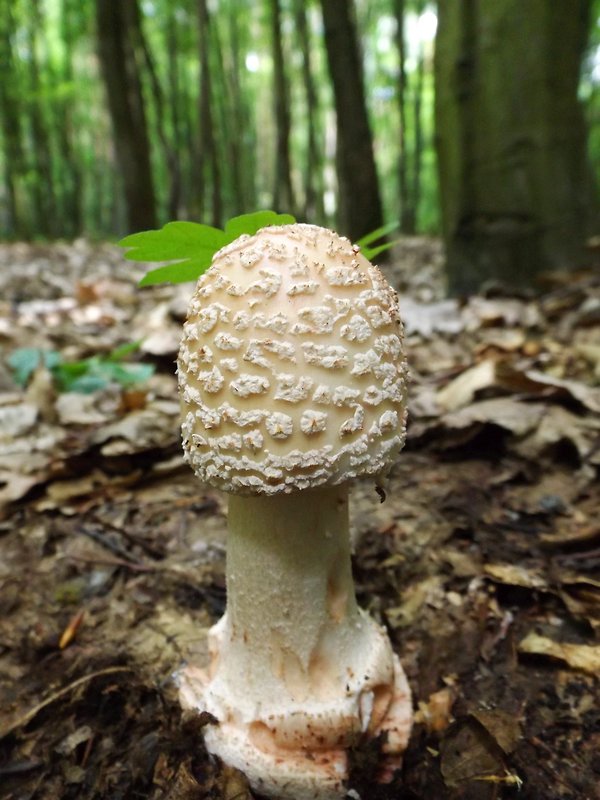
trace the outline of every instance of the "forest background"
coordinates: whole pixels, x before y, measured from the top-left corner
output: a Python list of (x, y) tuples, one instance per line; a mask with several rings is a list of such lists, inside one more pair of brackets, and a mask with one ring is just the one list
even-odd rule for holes
[[(356, 239), (384, 223), (397, 223), (403, 233), (440, 233), (442, 224), (436, 145), (434, 58), (439, 7), (424, 0), (325, 0), (321, 3), (296, 0), (121, 0), (0, 0), (0, 88), (1, 142), (0, 235), (8, 239), (111, 238), (180, 218), (220, 225), (231, 216), (264, 207), (292, 213), (302, 220), (333, 226)], [(600, 7), (589, 2), (553, 3), (452, 3), (439, 2), (448, 29), (462, 24), (468, 37), (468, 14), (479, 13), (479, 25), (503, 24), (500, 46), (507, 62), (520, 58), (511, 40), (539, 27), (541, 45), (563, 74), (578, 70), (578, 98), (585, 112), (590, 185), (600, 172)], [(561, 40), (568, 39), (568, 18), (582, 18), (569, 54), (557, 52), (547, 31), (549, 19)], [(536, 102), (525, 83), (531, 64), (523, 63), (521, 108)], [(460, 60), (446, 48), (441, 74), (450, 74)], [(558, 117), (564, 115), (557, 89), (545, 113)], [(452, 136), (448, 114), (438, 109), (438, 124)], [(347, 135), (346, 166), (340, 153), (344, 131)], [(369, 152), (374, 152), (376, 172), (368, 173)], [(445, 180), (456, 194), (457, 171)], [(355, 215), (343, 203), (354, 197)], [(482, 118), (486, 105), (478, 101)], [(489, 92), (503, 91), (497, 83)]]
[(0, 0), (0, 417), (0, 799), (77, 800), (252, 798), (243, 778), (207, 755), (197, 718), (184, 722), (173, 675), (185, 663), (206, 664), (206, 632), (226, 610), (226, 509), (223, 496), (200, 483), (182, 459), (175, 365), (191, 284), (138, 287), (148, 265), (127, 260), (116, 239), (175, 219), (222, 225), (235, 214), (269, 208), (333, 227), (356, 240), (386, 222), (400, 240), (382, 267), (399, 297), (411, 374), (406, 445), (390, 477), (385, 504), (367, 481), (353, 488), (353, 564), (359, 605), (387, 629), (410, 682), (416, 714), (402, 770), (390, 786), (373, 788), (376, 755), (356, 758), (350, 788), (368, 800), (597, 800), (600, 783), (600, 581), (600, 273), (589, 270), (600, 253), (597, 188), (600, 181), (600, 0), (158, 0)]

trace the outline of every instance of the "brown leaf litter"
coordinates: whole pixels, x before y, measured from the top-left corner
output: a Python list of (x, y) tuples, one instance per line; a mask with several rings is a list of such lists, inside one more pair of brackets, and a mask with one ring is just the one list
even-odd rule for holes
[[(544, 295), (514, 298), (498, 292), (456, 300), (443, 299), (440, 244), (431, 239), (406, 240), (387, 272), (400, 291), (413, 377), (409, 438), (381, 502), (370, 484), (358, 484), (352, 498), (354, 565), (360, 603), (387, 627), (407, 672), (414, 695), (415, 725), (402, 770), (389, 786), (375, 786), (370, 777), (369, 758), (355, 760), (349, 797), (365, 800), (592, 800), (600, 796), (600, 727), (598, 637), (600, 626), (600, 545), (598, 471), (600, 464), (600, 279), (590, 272), (566, 280), (556, 274)], [(110, 245), (95, 246), (82, 240), (69, 245), (0, 245), (0, 668), (0, 799), (116, 800), (139, 797), (149, 800), (251, 800), (244, 777), (208, 758), (202, 743), (203, 718), (182, 719), (176, 692), (176, 672), (185, 662), (206, 660), (206, 631), (225, 609), (225, 522), (223, 498), (201, 486), (182, 462), (173, 361), (190, 286), (137, 289), (141, 270)], [(106, 354), (120, 344), (143, 339), (137, 358), (151, 361), (158, 371), (146, 384), (126, 389), (112, 384), (92, 394), (60, 393), (41, 367), (22, 391), (14, 384), (5, 358), (18, 347), (45, 347), (71, 360)]]

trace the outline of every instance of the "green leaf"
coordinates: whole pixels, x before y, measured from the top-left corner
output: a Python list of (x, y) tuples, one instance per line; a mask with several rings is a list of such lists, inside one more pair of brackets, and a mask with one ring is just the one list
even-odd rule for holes
[(139, 349), (143, 340), (140, 339), (135, 341), (126, 343), (116, 348), (107, 356), (107, 360), (112, 361), (119, 361)]
[(70, 362), (64, 362), (58, 365), (54, 371), (57, 375), (69, 378), (77, 377), (84, 374), (92, 369), (95, 363), (98, 363), (100, 359), (97, 356), (82, 360)]
[(35, 370), (43, 363), (46, 368), (51, 370), (59, 364), (61, 359), (60, 354), (55, 351), (45, 351), (39, 348), (18, 348), (8, 357), (8, 364), (13, 370), (16, 383), (22, 387), (26, 386), (29, 379)]
[(128, 386), (143, 382), (147, 380), (154, 374), (155, 368), (153, 364), (135, 363), (133, 364), (105, 364), (108, 368), (110, 365), (110, 378), (116, 382), (123, 386)]
[(371, 261), (375, 258), (381, 253), (386, 251), (390, 249), (397, 244), (403, 240), (397, 239), (372, 248), (361, 248), (361, 251), (366, 258)]
[(224, 231), (214, 227), (185, 221), (168, 223), (161, 229), (136, 233), (123, 238), (119, 244), (127, 249), (125, 258), (135, 261), (168, 261), (175, 262), (149, 271), (140, 282), (140, 286), (148, 286), (166, 282), (179, 283), (196, 280), (210, 266), (214, 253), (243, 234), (252, 235), (262, 228), (267, 226), (292, 224), (296, 221), (292, 215), (266, 210), (234, 217), (228, 221)]
[(226, 223), (225, 230), (229, 242), (233, 241), (243, 234), (253, 235), (259, 230), (264, 227), (292, 224), (296, 221), (292, 215), (286, 214), (279, 214), (273, 211), (265, 210), (237, 216), (231, 219)]
[(140, 348), (141, 341), (128, 342), (115, 349), (107, 356), (94, 356), (77, 361), (63, 362), (60, 353), (53, 351), (47, 351), (37, 348), (19, 348), (9, 356), (8, 362), (13, 370), (16, 382), (21, 386), (26, 386), (29, 378), (42, 362), (50, 371), (58, 389), (62, 392), (73, 392), (90, 393), (106, 387), (110, 383), (117, 383), (123, 386), (128, 386), (145, 381), (154, 373), (154, 365), (142, 363), (123, 364), (122, 359)]
[(399, 227), (399, 221), (394, 221), (381, 226), (360, 238), (356, 243), (358, 245), (362, 248), (381, 238)]
[(228, 240), (223, 231), (213, 227), (197, 223), (181, 221), (167, 223), (161, 230), (151, 230), (130, 235), (118, 242), (122, 247), (130, 248), (125, 255), (127, 259), (137, 261), (167, 261), (176, 260), (181, 261), (201, 256), (210, 253), (211, 255), (226, 244)]
[(107, 387), (111, 381), (101, 374), (87, 373), (68, 381), (62, 384), (62, 391), (67, 392), (75, 392), (83, 394), (91, 394)]
[(191, 260), (184, 262), (179, 262), (161, 267), (151, 270), (140, 280), (139, 285), (143, 287), (146, 286), (155, 285), (166, 282), (177, 283), (196, 281), (200, 275), (210, 267), (214, 253), (211, 253), (204, 258)]

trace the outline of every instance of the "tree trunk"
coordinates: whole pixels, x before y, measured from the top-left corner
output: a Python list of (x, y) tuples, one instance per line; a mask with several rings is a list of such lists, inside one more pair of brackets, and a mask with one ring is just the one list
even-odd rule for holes
[(400, 229), (402, 233), (409, 234), (414, 233), (414, 210), (409, 191), (408, 169), (409, 165), (407, 127), (407, 86), (406, 63), (406, 46), (404, 25), (405, 19), (405, 0), (395, 0), (394, 9), (396, 24), (396, 43), (399, 61), (398, 84), (397, 88), (398, 94), (399, 122), (400, 127), (399, 136), (398, 171), (400, 216)]
[(294, 214), (295, 204), (291, 175), (290, 140), (291, 121), (287, 80), (285, 72), (281, 26), (281, 14), (279, 0), (269, 0), (271, 28), (271, 38), (273, 61), (273, 70), (276, 136), (276, 154), (273, 199), (273, 203), (275, 210)]
[(409, 232), (414, 234), (418, 229), (419, 208), (421, 195), (421, 186), (423, 151), (423, 121), (422, 106), (425, 72), (425, 54), (422, 42), (419, 47), (414, 86), (413, 110), (414, 124), (414, 143), (411, 202), (412, 214)]
[[(200, 64), (200, 150), (199, 157), (201, 180), (200, 190), (205, 194), (205, 187), (210, 188), (211, 224), (220, 227), (222, 220), (221, 172), (218, 154), (213, 110), (212, 79), (209, 48), (211, 43), (209, 14), (206, 0), (198, 0)], [(200, 210), (204, 211), (204, 204)]]
[[(150, 87), (155, 108), (156, 130), (161, 146), (166, 165), (166, 181), (168, 188), (167, 212), (170, 220), (176, 218), (179, 201), (178, 188), (180, 184), (179, 162), (176, 150), (169, 137), (167, 126), (167, 107), (162, 86), (158, 75), (153, 56), (143, 29), (142, 21), (137, 4), (134, 4), (135, 23), (133, 27), (133, 34), (135, 35), (134, 46), (136, 53), (139, 53), (140, 63), (144, 64)], [(172, 98), (170, 102), (176, 105), (176, 99)]]
[(180, 94), (180, 89), (178, 55), (178, 41), (176, 11), (170, 3), (167, 14), (165, 43), (167, 50), (167, 76), (169, 99), (167, 107), (170, 118), (172, 133), (172, 170), (169, 195), (167, 204), (169, 219), (173, 220), (182, 217), (183, 191), (181, 160), (182, 137), (179, 106), (181, 101)]
[(319, 134), (317, 124), (319, 113), (317, 92), (312, 70), (311, 55), (311, 42), (306, 13), (306, 6), (304, 0), (295, 0), (294, 7), (294, 13), (295, 25), (302, 57), (302, 74), (306, 103), (307, 148), (306, 152), (304, 213), (306, 221), (319, 222), (325, 217), (322, 178), (322, 172), (323, 168), (321, 150), (318, 143)]
[(253, 127), (249, 111), (247, 95), (243, 90), (242, 79), (245, 69), (242, 65), (244, 53), (240, 39), (245, 38), (241, 29), (240, 18), (241, 8), (239, 2), (231, 2), (228, 11), (228, 36), (229, 46), (226, 50), (229, 60), (225, 67), (228, 89), (228, 100), (229, 124), (234, 134), (230, 140), (232, 178), (234, 190), (233, 207), (236, 214), (246, 213), (255, 205), (255, 199), (250, 142), (253, 137)]
[(3, 66), (3, 77), (0, 81), (0, 123), (2, 134), (3, 158), (3, 169), (7, 201), (7, 217), (3, 225), (9, 234), (21, 238), (28, 234), (25, 211), (19, 195), (19, 186), (24, 167), (24, 157), (22, 143), (21, 112), (21, 104), (18, 81), (13, 50), (14, 18), (8, 3), (0, 16), (0, 62)]
[(31, 5), (27, 31), (29, 80), (30, 99), (29, 104), (29, 117), (31, 129), (32, 147), (31, 162), (35, 171), (32, 187), (36, 217), (36, 232), (48, 237), (56, 235), (58, 224), (50, 137), (44, 99), (38, 54), (38, 31), (42, 29), (43, 23), (39, 0), (33, 0)]
[(99, 56), (107, 93), (108, 104), (115, 137), (115, 147), (124, 187), (128, 228), (131, 232), (156, 226), (155, 198), (150, 156), (150, 147), (139, 70), (135, 55), (134, 43), (139, 40), (137, 0), (96, 0), (96, 14)]
[(563, 3), (547, 0), (440, 0), (436, 60), (436, 126), (442, 214), (450, 288), (453, 292), (470, 292), (487, 280), (501, 280), (512, 285), (530, 285), (539, 271), (573, 267), (582, 263), (583, 247), (596, 204), (586, 157), (586, 131), (577, 95), (580, 66), (589, 26), (590, 0)]
[[(58, 132), (59, 147), (62, 160), (61, 171), (61, 190), (62, 234), (69, 236), (75, 236), (81, 233), (83, 228), (82, 209), (82, 173), (80, 155), (77, 151), (75, 141), (75, 129), (72, 100), (68, 97), (56, 101), (53, 123)], [(64, 46), (63, 61), (61, 67), (61, 79), (71, 86), (75, 80), (72, 58), (75, 40), (73, 16), (78, 12), (73, 1), (63, 0), (61, 8), (61, 33)], [(58, 76), (54, 76), (52, 80), (58, 82)]]
[(365, 99), (363, 75), (358, 42), (353, 16), (353, 3), (348, 0), (321, 0), (328, 63), (333, 85), (337, 122), (337, 168), (339, 191), (339, 229), (346, 235), (355, 240), (383, 225), (383, 215), (371, 133)]

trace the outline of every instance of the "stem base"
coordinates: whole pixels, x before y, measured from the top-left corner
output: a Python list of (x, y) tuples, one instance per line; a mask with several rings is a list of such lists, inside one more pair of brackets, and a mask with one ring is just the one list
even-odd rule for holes
[[(381, 735), (381, 747), (377, 779), (385, 784), (400, 766), (409, 738), (413, 718), (410, 689), (398, 657), (392, 654), (387, 637), (381, 628), (364, 614), (364, 618), (372, 627), (374, 638), (361, 688), (332, 707), (319, 709), (313, 702), (301, 713), (298, 708), (291, 714), (280, 713), (275, 721), (272, 713), (247, 719), (223, 702), (217, 679), (211, 679), (206, 671), (193, 666), (186, 667), (179, 675), (181, 704), (184, 708), (212, 714), (219, 722), (204, 729), (205, 744), (209, 751), (246, 775), (253, 790), (264, 796), (288, 800), (340, 800), (346, 796), (349, 773), (349, 752)], [(223, 637), (222, 621), (211, 629), (212, 647)], [(388, 658), (392, 668), (390, 676)]]

